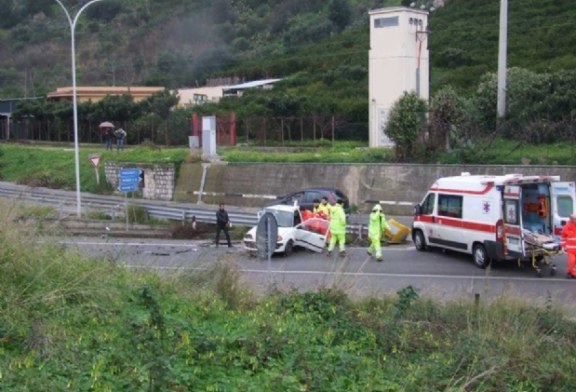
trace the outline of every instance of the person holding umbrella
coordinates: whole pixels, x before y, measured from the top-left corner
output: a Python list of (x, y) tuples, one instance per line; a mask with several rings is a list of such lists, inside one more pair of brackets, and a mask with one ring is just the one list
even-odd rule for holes
[(109, 127), (104, 130), (104, 134), (103, 136), (105, 144), (106, 150), (112, 150), (112, 133)]
[(99, 125), (100, 128), (104, 129), (103, 139), (105, 144), (106, 150), (112, 150), (112, 130), (115, 126), (110, 122), (104, 122)]

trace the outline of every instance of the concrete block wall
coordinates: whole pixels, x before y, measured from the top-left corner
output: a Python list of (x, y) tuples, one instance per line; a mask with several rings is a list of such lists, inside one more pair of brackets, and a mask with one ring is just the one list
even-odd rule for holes
[(320, 186), (340, 189), (349, 197), (351, 204), (356, 206), (360, 212), (367, 212), (376, 201), (381, 202), (387, 214), (410, 215), (415, 204), (421, 201), (429, 186), (439, 177), (458, 175), (464, 172), (499, 175), (510, 173), (520, 173), (526, 175), (559, 175), (564, 181), (576, 181), (576, 166), (522, 165), (513, 166), (499, 165), (427, 165), (405, 164), (289, 164), (265, 163), (258, 164), (226, 163), (207, 164), (189, 163), (181, 167), (174, 196), (174, 201), (185, 202), (215, 204), (222, 202), (230, 205), (250, 207), (260, 207), (275, 197), (302, 188)]
[(154, 164), (105, 162), (105, 174), (106, 182), (116, 189), (119, 183), (119, 170), (125, 168), (138, 168), (144, 171), (144, 187), (142, 190), (142, 197), (146, 199), (170, 201), (174, 199), (175, 179), (175, 169), (174, 164)]

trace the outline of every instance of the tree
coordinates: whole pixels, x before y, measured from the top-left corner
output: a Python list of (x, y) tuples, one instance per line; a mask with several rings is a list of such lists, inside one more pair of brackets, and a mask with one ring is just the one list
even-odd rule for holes
[(96, 111), (101, 117), (101, 121), (111, 121), (114, 123), (124, 123), (132, 120), (139, 115), (137, 115), (137, 105), (134, 104), (132, 95), (125, 94), (123, 95), (108, 95), (96, 103)]
[[(567, 124), (573, 120), (573, 109), (576, 104), (576, 96), (573, 92), (576, 88), (576, 71), (562, 71), (555, 73), (536, 73), (522, 68), (514, 67), (507, 70), (507, 111), (506, 116), (499, 129), (503, 136), (526, 142), (550, 142), (560, 139), (565, 132), (557, 130), (556, 125), (561, 124)], [(491, 73), (484, 75), (475, 96), (475, 103), (482, 115), (484, 129), (496, 129), (497, 74)]]
[(337, 29), (339, 31), (343, 30), (350, 23), (352, 12), (352, 10), (347, 0), (331, 0), (328, 6), (328, 18)]
[(435, 145), (430, 146), (434, 149), (444, 149), (449, 151), (457, 140), (466, 139), (464, 125), (466, 114), (465, 102), (456, 92), (451, 86), (446, 86), (437, 92), (432, 99), (430, 109), (430, 129), (429, 140)]
[(212, 18), (212, 22), (216, 24), (221, 24), (229, 22), (233, 22), (236, 17), (234, 8), (229, 0), (213, 0), (211, 7), (211, 12), (210, 17)]
[(427, 106), (425, 101), (419, 98), (415, 92), (404, 92), (404, 94), (395, 102), (390, 110), (388, 121), (383, 132), (395, 143), (395, 148), (396, 160), (400, 162), (409, 161), (412, 157), (414, 144), (417, 138), (422, 132), (426, 125), (426, 114)]
[(167, 119), (170, 115), (171, 110), (178, 104), (179, 100), (178, 96), (174, 94), (167, 90), (155, 93), (140, 104), (141, 112), (151, 112), (157, 115), (163, 119)]

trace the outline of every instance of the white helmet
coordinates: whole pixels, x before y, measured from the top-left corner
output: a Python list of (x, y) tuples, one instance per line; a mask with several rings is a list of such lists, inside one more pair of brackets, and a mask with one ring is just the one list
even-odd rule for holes
[(373, 207), (373, 211), (382, 211), (382, 207), (378, 204), (377, 204)]

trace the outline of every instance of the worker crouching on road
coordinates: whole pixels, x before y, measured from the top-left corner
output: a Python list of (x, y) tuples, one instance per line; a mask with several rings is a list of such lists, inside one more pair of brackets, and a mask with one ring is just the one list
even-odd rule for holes
[(374, 255), (377, 261), (382, 261), (382, 252), (381, 241), (383, 234), (386, 230), (391, 230), (388, 223), (380, 205), (376, 204), (373, 208), (371, 214), (369, 215), (369, 219), (368, 236), (370, 241), (370, 245), (367, 252), (370, 256)]
[(571, 214), (570, 219), (563, 228), (561, 238), (561, 244), (564, 251), (567, 252), (567, 277), (574, 279), (576, 278), (576, 214)]
[(343, 200), (338, 199), (336, 204), (331, 207), (330, 218), (330, 230), (331, 236), (328, 249), (328, 256), (330, 256), (335, 247), (335, 246), (338, 241), (340, 255), (345, 257), (345, 247), (346, 225), (346, 217), (343, 206)]

